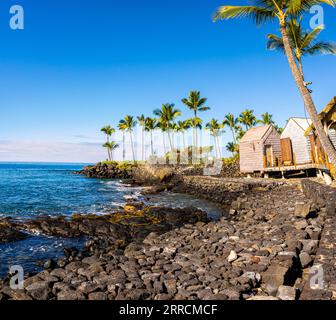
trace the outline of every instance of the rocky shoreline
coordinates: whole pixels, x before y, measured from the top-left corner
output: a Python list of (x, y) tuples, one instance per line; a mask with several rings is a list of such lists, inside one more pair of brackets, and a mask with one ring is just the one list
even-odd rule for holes
[[(26, 279), (24, 290), (11, 290), (6, 279), (0, 284), (0, 299), (101, 300), (163, 300), (286, 300), (309, 299), (332, 299), (336, 292), (334, 245), (335, 208), (336, 190), (305, 179), (300, 186), (277, 182), (267, 182), (257, 179), (224, 179), (196, 176), (178, 176), (169, 172), (158, 178), (160, 183), (146, 192), (159, 192), (168, 189), (181, 192), (198, 194), (230, 208), (230, 219), (222, 218), (218, 221), (207, 221), (205, 213), (195, 209), (146, 208), (136, 203), (127, 205), (121, 214), (101, 217), (74, 216), (70, 221), (64, 218), (26, 222), (22, 225), (13, 223), (9, 227), (19, 232), (37, 230), (47, 234), (61, 236), (88, 236), (84, 252), (69, 252), (66, 257), (56, 262), (46, 264), (46, 270)], [(324, 287), (312, 290), (310, 269), (317, 262), (325, 269)]]

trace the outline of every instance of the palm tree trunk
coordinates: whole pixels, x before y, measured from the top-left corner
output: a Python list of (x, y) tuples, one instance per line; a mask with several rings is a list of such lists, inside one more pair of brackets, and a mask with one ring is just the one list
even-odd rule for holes
[(109, 151), (111, 152), (111, 161), (113, 162), (114, 161), (113, 150)]
[(219, 158), (222, 158), (221, 150), (219, 141), (219, 137), (216, 137), (217, 141), (218, 148)]
[(303, 81), (302, 75), (299, 70), (294, 58), (285, 26), (281, 26), (281, 31), (285, 50), (288, 60), (294, 79), (303, 99), (306, 108), (311, 118), (311, 119), (321, 143), (327, 154), (330, 162), (336, 167), (336, 151), (324, 130), (322, 123), (318, 116), (318, 114), (311, 96)]
[(167, 132), (169, 141), (171, 151), (173, 151), (173, 146), (171, 137), (169, 128)]
[(145, 142), (145, 137), (144, 133), (145, 135), (144, 127), (142, 127), (142, 161), (144, 161), (144, 156), (145, 144), (144, 146)]
[(166, 142), (165, 137), (165, 133), (163, 130), (162, 134), (163, 140), (164, 154), (165, 156), (167, 152), (166, 149)]
[(125, 161), (126, 150), (125, 149), (125, 133), (123, 130), (123, 161)]
[(130, 133), (131, 149), (132, 148), (133, 161), (135, 162), (135, 155), (133, 141), (132, 131), (128, 132)]
[[(111, 157), (110, 150), (111, 149), (107, 148), (108, 156), (108, 161), (111, 161)], [(109, 144), (110, 141), (109, 136), (108, 134), (107, 136), (107, 143)]]
[(150, 131), (151, 139), (151, 152), (152, 158), (154, 155), (153, 140), (153, 133), (154, 132)]
[(214, 137), (214, 143), (216, 158), (218, 158), (219, 157), (218, 152), (217, 141), (215, 135)]
[(183, 148), (186, 149), (186, 144), (185, 133), (184, 130), (182, 134), (183, 136)]
[(197, 150), (198, 139), (197, 136), (197, 127), (194, 127), (194, 145)]
[(232, 132), (234, 142), (236, 145), (237, 142), (235, 134), (234, 129), (233, 127), (230, 127)]

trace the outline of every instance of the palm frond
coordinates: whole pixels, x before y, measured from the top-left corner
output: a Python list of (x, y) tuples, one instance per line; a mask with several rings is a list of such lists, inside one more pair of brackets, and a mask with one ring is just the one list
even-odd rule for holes
[(317, 5), (325, 4), (330, 6), (335, 7), (336, 3), (336, 1), (334, 0), (287, 0), (286, 3), (287, 4), (287, 8), (286, 13), (292, 17), (296, 17), (307, 11), (309, 11), (312, 6)]
[(215, 14), (213, 19), (215, 22), (219, 20), (225, 20), (239, 18), (249, 18), (253, 20), (258, 26), (273, 19), (276, 17), (274, 10), (270, 8), (266, 8), (255, 6), (223, 6), (218, 8)]
[(303, 49), (307, 47), (311, 46), (312, 43), (316, 40), (320, 33), (324, 30), (324, 26), (322, 25), (313, 29), (311, 32), (307, 33), (306, 34), (301, 44), (300, 49)]
[(276, 35), (272, 34), (268, 34), (267, 37), (268, 38), (267, 45), (267, 49), (270, 50), (280, 50), (284, 52), (284, 44), (282, 38)]
[(322, 42), (322, 41), (317, 43), (305, 51), (306, 53), (310, 55), (323, 54), (331, 54), (335, 55), (336, 53), (336, 44), (331, 43), (327, 42)]

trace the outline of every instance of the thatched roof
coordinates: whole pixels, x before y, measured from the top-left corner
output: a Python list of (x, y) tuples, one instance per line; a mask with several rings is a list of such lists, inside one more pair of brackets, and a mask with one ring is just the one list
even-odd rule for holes
[[(322, 122), (322, 123), (327, 122), (331, 122), (329, 121), (335, 122), (336, 120), (336, 95), (327, 105), (322, 111), (319, 115), (319, 117)], [(309, 135), (313, 129), (313, 124), (306, 130), (305, 135)]]
[(271, 125), (263, 125), (265, 126), (254, 127), (248, 130), (241, 140), (240, 142), (251, 142), (263, 140), (263, 139), (272, 127)]

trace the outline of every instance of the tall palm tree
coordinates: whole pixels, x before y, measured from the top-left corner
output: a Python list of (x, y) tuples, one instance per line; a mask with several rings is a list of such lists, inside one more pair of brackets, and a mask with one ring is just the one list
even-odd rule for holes
[(322, 145), (326, 152), (331, 163), (336, 167), (336, 151), (324, 130), (322, 123), (318, 115), (315, 105), (311, 96), (311, 92), (308, 87), (308, 83), (303, 79), (302, 74), (293, 54), (293, 50), (288, 31), (289, 21), (293, 18), (298, 17), (304, 12), (309, 10), (314, 5), (324, 4), (335, 7), (336, 0), (254, 0), (255, 5), (237, 6), (223, 6), (218, 8), (214, 17), (214, 21), (221, 19), (229, 19), (247, 17), (251, 18), (258, 26), (267, 22), (276, 20), (279, 24), (284, 48), (293, 77), (315, 128)]
[(261, 118), (260, 123), (261, 123), (265, 125), (270, 125), (275, 126), (275, 121), (273, 119), (273, 115), (268, 113), (268, 112), (261, 114)]
[(122, 137), (123, 143), (123, 155), (122, 157), (124, 162), (125, 160), (126, 151), (125, 148), (125, 132), (127, 128), (126, 127), (124, 122), (122, 121), (120, 121), (118, 125), (118, 129), (122, 132), (123, 138)]
[(237, 142), (238, 142), (242, 139), (246, 132), (247, 131), (244, 131), (242, 127), (239, 125), (238, 124), (235, 128), (236, 138)]
[(178, 124), (178, 132), (182, 133), (183, 141), (183, 148), (186, 149), (186, 140), (185, 135), (186, 131), (190, 129), (191, 125), (191, 121), (189, 120), (186, 120), (182, 121), (178, 121), (177, 126)]
[(156, 119), (148, 117), (147, 117), (145, 121), (145, 130), (146, 132), (150, 132), (151, 148), (151, 155), (154, 156), (153, 138), (153, 132), (157, 127), (157, 123)]
[(246, 110), (242, 112), (238, 118), (238, 122), (244, 125), (245, 125), (245, 127), (246, 131), (257, 124), (257, 119), (255, 115), (254, 114), (254, 110), (252, 110), (246, 109)]
[(142, 113), (142, 115), (137, 117), (138, 122), (140, 127), (141, 127), (142, 131), (142, 161), (144, 161), (145, 155), (145, 126), (146, 118)]
[(133, 130), (137, 123), (133, 116), (127, 115), (119, 122), (124, 126), (125, 130), (125, 131), (129, 132), (130, 140), (132, 151), (133, 160), (135, 163), (136, 159), (134, 147), (133, 140)]
[[(311, 31), (307, 31), (303, 29), (302, 24), (302, 16), (298, 19), (290, 19), (286, 27), (286, 30), (294, 56), (297, 62), (301, 73), (303, 78), (304, 78), (302, 59), (303, 56), (322, 54), (336, 54), (336, 45), (328, 42), (322, 41), (317, 41), (317, 39), (320, 34), (324, 29), (324, 26), (322, 25), (315, 28)], [(268, 34), (267, 48), (271, 50), (277, 50), (281, 51), (285, 53), (284, 43), (282, 37), (272, 34)]]
[(194, 115), (193, 123), (194, 133), (194, 144), (197, 150), (198, 140), (197, 134), (197, 130), (199, 127), (200, 121), (199, 121), (197, 116), (198, 112), (203, 112), (211, 109), (205, 105), (207, 101), (207, 98), (201, 98), (201, 96), (200, 91), (191, 91), (189, 94), (189, 98), (186, 98), (182, 99), (182, 103), (186, 105), (189, 109), (193, 111)]
[[(111, 125), (108, 125), (104, 126), (101, 130), (101, 132), (105, 133), (105, 134), (107, 138), (107, 143), (111, 142), (110, 141), (110, 137), (114, 134), (112, 133), (115, 133), (115, 129), (110, 126)], [(109, 148), (107, 148), (108, 154), (108, 158), (110, 162), (111, 160), (111, 153)]]
[(234, 143), (236, 144), (236, 132), (235, 134), (237, 123), (238, 125), (238, 119), (231, 113), (230, 113), (226, 115), (222, 123), (223, 127), (228, 126), (230, 129), (232, 133)]
[(107, 149), (110, 156), (110, 161), (114, 161), (114, 155), (113, 157), (114, 152), (118, 147), (119, 149), (119, 145), (114, 141), (110, 141), (112, 142), (107, 142), (102, 146)]
[(237, 144), (233, 143), (234, 142), (229, 142), (226, 147), (226, 150), (232, 153), (233, 156), (236, 152), (237, 150)]
[(216, 154), (217, 159), (219, 156), (221, 159), (221, 153), (219, 141), (219, 136), (221, 135), (222, 131), (221, 129), (222, 127), (217, 119), (213, 119), (208, 123), (206, 125), (206, 129), (210, 131), (211, 135), (214, 137)]
[(177, 109), (175, 109), (175, 105), (167, 103), (162, 105), (161, 109), (158, 109), (154, 110), (154, 115), (156, 115), (159, 119), (159, 126), (163, 133), (166, 131), (167, 132), (170, 146), (170, 149), (173, 150), (173, 146), (171, 134), (172, 126), (173, 121), (179, 116), (181, 115), (181, 111)]

